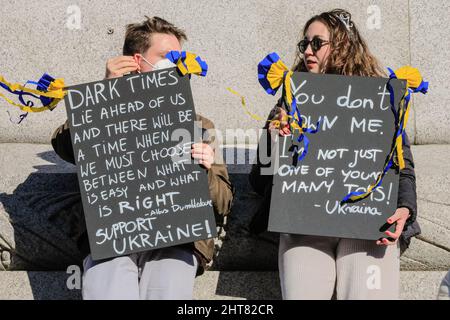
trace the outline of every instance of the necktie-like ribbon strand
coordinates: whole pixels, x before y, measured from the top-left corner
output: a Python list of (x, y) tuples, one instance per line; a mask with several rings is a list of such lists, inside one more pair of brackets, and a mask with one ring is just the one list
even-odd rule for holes
[(176, 51), (170, 51), (165, 57), (175, 64), (183, 76), (187, 74), (191, 75), (192, 74), (205, 77), (207, 75), (208, 67), (207, 63), (198, 56), (192, 53), (184, 51), (180, 52)]
[(231, 93), (236, 96), (238, 96), (241, 100), (241, 104), (243, 108), (245, 113), (255, 120), (258, 121), (262, 121), (263, 119), (259, 116), (255, 114), (253, 114), (248, 110), (246, 101), (244, 96), (243, 96), (236, 91), (229, 87), (225, 88)]
[(387, 83), (387, 87), (390, 93), (390, 104), (395, 116), (396, 128), (395, 140), (386, 161), (382, 172), (378, 175), (377, 180), (373, 184), (369, 186), (366, 192), (353, 192), (347, 195), (342, 201), (342, 203), (349, 202), (353, 202), (367, 198), (369, 195), (381, 185), (384, 177), (393, 165), (396, 164), (400, 170), (405, 169), (405, 162), (403, 154), (403, 147), (405, 139), (405, 131), (410, 111), (411, 93), (419, 93), (426, 94), (428, 91), (429, 83), (424, 81), (418, 69), (408, 66), (404, 66), (395, 71), (388, 67), (390, 74), (390, 79), (398, 79), (407, 81), (405, 93), (401, 99), (398, 113), (395, 104), (395, 93), (390, 81)]
[[(17, 95), (20, 103), (14, 101), (2, 93), (0, 93), (0, 97), (12, 105), (19, 108), (25, 112), (42, 112), (48, 110), (52, 111), (64, 97), (66, 93), (63, 78), (56, 79), (45, 73), (38, 82), (31, 81), (27, 81), (25, 85), (21, 85), (16, 83), (10, 83), (2, 76), (0, 76), (0, 86), (11, 94)], [(25, 101), (25, 97), (32, 97), (41, 101), (42, 106), (36, 106), (32, 100)], [(35, 85), (36, 89), (26, 87), (28, 84)]]
[[(281, 60), (277, 53), (273, 52), (264, 58), (258, 65), (258, 79), (261, 85), (268, 94), (275, 95), (280, 87), (283, 86), (283, 98), (287, 106), (290, 108), (287, 119), (282, 120), (288, 120), (292, 132), (299, 131), (299, 136), (297, 140), (299, 143), (303, 143), (303, 148), (296, 147), (296, 151), (299, 155), (298, 160), (302, 161), (307, 154), (309, 146), (309, 140), (306, 134), (313, 134), (317, 133), (320, 127), (320, 121), (316, 124), (316, 129), (309, 128), (307, 124), (303, 122), (299, 108), (298, 108), (296, 99), (292, 91), (291, 82), (293, 71), (289, 70), (285, 64)], [(279, 120), (273, 120), (274, 124), (280, 124)]]

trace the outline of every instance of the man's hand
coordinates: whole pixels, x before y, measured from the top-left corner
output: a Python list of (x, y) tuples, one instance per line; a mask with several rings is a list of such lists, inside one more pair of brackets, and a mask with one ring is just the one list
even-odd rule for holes
[(125, 74), (135, 71), (139, 71), (140, 67), (132, 56), (118, 56), (107, 61), (105, 79), (109, 79), (121, 77)]
[(289, 128), (287, 112), (282, 108), (278, 107), (275, 116), (273, 120), (278, 120), (280, 125), (279, 128), (275, 125), (275, 122), (270, 122), (269, 126), (269, 130), (271, 131), (275, 130), (279, 130), (279, 135), (282, 136), (287, 136), (291, 134), (291, 132)]
[(214, 150), (213, 149), (210, 145), (203, 143), (197, 143), (192, 145), (191, 150), (192, 158), (196, 160), (203, 166), (208, 170), (209, 170), (214, 162), (215, 154)]
[(392, 239), (390, 241), (386, 238), (381, 238), (383, 239), (376, 241), (377, 245), (384, 245), (386, 246), (391, 245), (395, 245), (397, 242), (404, 228), (405, 224), (407, 220), (410, 216), (410, 213), (408, 208), (398, 208), (394, 214), (394, 215), (389, 218), (388, 217), (387, 223), (390, 224), (396, 223), (395, 233), (388, 231), (385, 232), (388, 237)]

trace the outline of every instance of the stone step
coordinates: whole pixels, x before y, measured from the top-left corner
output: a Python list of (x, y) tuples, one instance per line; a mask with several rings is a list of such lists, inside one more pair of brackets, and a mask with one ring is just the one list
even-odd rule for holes
[[(75, 167), (58, 158), (49, 145), (18, 144), (0, 144), (0, 270), (27, 270), (32, 271), (65, 270), (68, 265), (81, 264), (82, 257), (78, 252), (75, 242), (68, 237), (68, 224), (73, 218), (67, 209), (79, 202), (77, 181)], [(405, 271), (444, 271), (450, 269), (450, 202), (447, 197), (450, 192), (450, 162), (440, 160), (450, 158), (450, 145), (413, 146), (416, 165), (418, 204), (418, 219), (422, 229), (422, 235), (417, 239), (413, 239), (410, 249), (401, 257), (401, 269)], [(248, 226), (262, 199), (252, 191), (248, 181), (248, 173), (255, 155), (255, 148), (234, 146), (224, 149), (225, 159), (234, 159), (233, 164), (228, 165), (231, 179), (236, 189), (236, 194), (233, 208), (228, 220), (227, 233), (219, 245), (221, 247), (212, 270), (223, 271), (277, 271), (278, 235), (267, 233), (257, 237), (249, 235)], [(15, 159), (27, 159), (19, 162)]]
[[(281, 296), (277, 272), (258, 272), (252, 271), (242, 272), (238, 271), (228, 272), (209, 271), (196, 279), (194, 291), (194, 299), (199, 300), (279, 300)], [(82, 298), (80, 289), (69, 290), (67, 284), (76, 285), (73, 276), (61, 271), (53, 272), (0, 271), (0, 300), (76, 300)], [(447, 272), (438, 272), (422, 271), (418, 272), (404, 271), (401, 274), (401, 290), (400, 297), (404, 300), (436, 300), (439, 287)]]

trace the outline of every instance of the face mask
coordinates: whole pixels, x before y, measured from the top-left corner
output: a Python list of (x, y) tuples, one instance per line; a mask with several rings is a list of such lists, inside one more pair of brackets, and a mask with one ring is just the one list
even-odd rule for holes
[(173, 62), (166, 58), (159, 61), (155, 64), (155, 70), (158, 70), (172, 68), (176, 66)]
[(142, 56), (140, 57), (153, 68), (153, 71), (165, 69), (175, 67), (176, 65), (166, 58), (159, 61), (155, 64), (153, 64), (148, 61)]

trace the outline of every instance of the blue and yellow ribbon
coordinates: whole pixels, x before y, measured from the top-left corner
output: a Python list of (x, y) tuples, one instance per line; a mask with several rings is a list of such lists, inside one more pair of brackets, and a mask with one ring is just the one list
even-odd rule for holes
[[(53, 110), (66, 94), (64, 80), (60, 78), (56, 79), (45, 73), (39, 80), (38, 82), (31, 81), (27, 81), (25, 85), (7, 82), (4, 77), (0, 76), (0, 86), (11, 94), (17, 95), (20, 103), (14, 101), (2, 93), (0, 93), (0, 97), (2, 98), (10, 104), (20, 109), (25, 112), (42, 112), (48, 110)], [(40, 100), (41, 106), (36, 106), (32, 100), (25, 101), (25, 97), (31, 97)], [(28, 84), (35, 85), (36, 89), (26, 87)]]
[[(303, 143), (303, 151), (297, 147), (296, 151), (299, 155), (300, 162), (308, 154), (309, 140), (306, 134), (313, 134), (317, 133), (320, 127), (320, 120), (317, 124), (316, 130), (307, 127), (309, 126), (303, 122), (299, 108), (298, 108), (296, 99), (292, 92), (291, 85), (291, 80), (293, 73), (281, 60), (277, 53), (273, 52), (264, 58), (258, 65), (258, 79), (261, 85), (268, 94), (275, 95), (280, 87), (283, 86), (283, 98), (286, 104), (290, 109), (288, 113), (288, 118), (291, 129), (292, 132), (298, 130), (300, 134), (297, 140), (299, 143)], [(279, 121), (276, 120), (272, 122), (278, 123)]]
[(369, 186), (366, 192), (353, 192), (347, 195), (342, 201), (343, 203), (349, 201), (353, 202), (367, 198), (370, 194), (382, 184), (383, 179), (386, 174), (394, 164), (401, 170), (405, 168), (405, 163), (403, 155), (403, 149), (406, 125), (409, 117), (410, 109), (411, 95), (414, 93), (419, 93), (426, 94), (428, 91), (429, 83), (424, 81), (418, 69), (408, 66), (404, 66), (395, 71), (388, 67), (390, 74), (390, 80), (393, 79), (407, 80), (405, 93), (401, 99), (399, 111), (397, 113), (395, 106), (395, 94), (392, 85), (388, 82), (387, 87), (390, 93), (390, 104), (395, 116), (396, 130), (395, 140), (386, 161), (382, 172), (378, 175), (377, 180), (373, 184)]
[(176, 51), (170, 51), (165, 57), (175, 64), (183, 76), (187, 74), (191, 75), (192, 74), (205, 77), (207, 75), (208, 67), (207, 63), (198, 56), (192, 53), (184, 51), (180, 52)]

